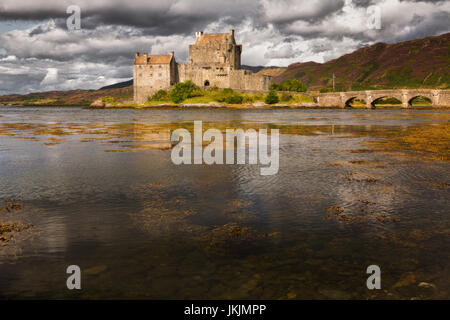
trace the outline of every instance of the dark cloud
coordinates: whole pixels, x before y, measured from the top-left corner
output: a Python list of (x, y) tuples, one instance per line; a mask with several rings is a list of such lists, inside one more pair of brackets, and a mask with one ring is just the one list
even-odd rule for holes
[[(24, 25), (13, 30), (9, 25), (4, 28), (8, 32), (0, 33), (0, 93), (39, 91), (45, 89), (96, 88), (132, 77), (133, 52), (164, 53), (175, 50), (177, 61), (186, 61), (188, 47), (194, 40), (194, 31), (225, 32), (235, 27), (237, 41), (244, 45), (243, 63), (251, 65), (287, 65), (294, 62), (311, 61), (321, 62), (336, 58), (363, 46), (378, 42), (394, 42), (441, 34), (450, 31), (450, 1), (410, 0), (201, 0), (137, 0), (128, 2), (116, 0), (0, 0), (0, 31), (2, 23), (15, 23)], [(78, 5), (81, 10), (81, 31), (68, 31), (66, 23), (67, 15), (66, 10), (69, 5)], [(369, 14), (366, 8), (378, 4), (381, 14), (382, 29), (370, 29), (367, 25)], [(33, 21), (37, 21), (33, 27), (28, 26)]]

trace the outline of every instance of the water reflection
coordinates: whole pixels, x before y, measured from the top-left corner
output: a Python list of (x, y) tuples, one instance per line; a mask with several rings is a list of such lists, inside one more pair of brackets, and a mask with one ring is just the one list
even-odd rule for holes
[[(448, 298), (450, 290), (449, 249), (448, 185), (450, 179), (448, 161), (448, 123), (450, 113), (444, 111), (352, 110), (213, 111), (85, 110), (77, 108), (2, 108), (0, 120), (0, 199), (21, 198), (25, 206), (21, 211), (7, 218), (0, 211), (0, 221), (22, 221), (32, 225), (33, 239), (18, 239), (26, 233), (17, 232), (18, 241), (0, 246), (0, 295), (11, 298), (25, 297), (52, 298), (252, 298), (270, 299), (399, 298)], [(170, 159), (170, 132), (181, 127), (193, 131), (193, 120), (203, 120), (204, 129), (249, 128), (280, 128), (280, 170), (276, 176), (261, 176), (258, 165), (208, 165), (174, 166)], [(66, 266), (77, 263), (86, 273), (84, 291), (76, 294), (63, 289)], [(378, 263), (383, 269), (383, 291), (370, 293), (365, 287), (365, 267)]]

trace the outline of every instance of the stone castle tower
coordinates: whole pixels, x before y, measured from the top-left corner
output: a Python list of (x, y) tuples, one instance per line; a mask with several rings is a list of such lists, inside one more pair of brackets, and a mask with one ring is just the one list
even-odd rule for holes
[(196, 39), (195, 44), (189, 46), (189, 59), (187, 63), (176, 63), (173, 52), (167, 55), (153, 55), (136, 53), (134, 64), (134, 102), (140, 104), (145, 103), (149, 96), (162, 89), (170, 89), (175, 83), (190, 80), (200, 87), (207, 88), (207, 87), (230, 88), (237, 90), (252, 91), (266, 91), (270, 88), (271, 77), (256, 75), (250, 71), (241, 69), (241, 61), (242, 45), (237, 45), (234, 36), (234, 29), (228, 33), (220, 34), (205, 34), (200, 31), (196, 32)]

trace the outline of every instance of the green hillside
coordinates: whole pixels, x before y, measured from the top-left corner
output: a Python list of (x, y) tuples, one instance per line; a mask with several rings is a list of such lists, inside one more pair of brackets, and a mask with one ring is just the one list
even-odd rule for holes
[(416, 88), (437, 88), (448, 89), (450, 84), (450, 32), (444, 35), (393, 44), (378, 43), (371, 46), (362, 48), (354, 52), (323, 64), (311, 62), (292, 64), (281, 74), (274, 79), (278, 83), (288, 79), (298, 79), (307, 85), (310, 90), (328, 89), (332, 87), (332, 80), (333, 72), (336, 76), (336, 91), (399, 88), (403, 87)]

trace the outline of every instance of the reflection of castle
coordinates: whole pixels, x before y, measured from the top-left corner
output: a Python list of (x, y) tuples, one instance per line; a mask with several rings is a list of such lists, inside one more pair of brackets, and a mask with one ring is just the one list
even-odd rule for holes
[(236, 45), (233, 29), (229, 33), (221, 34), (203, 34), (203, 32), (196, 32), (196, 43), (189, 46), (189, 63), (176, 63), (173, 52), (167, 55), (153, 55), (136, 53), (134, 65), (134, 99), (136, 103), (143, 103), (155, 92), (161, 89), (168, 89), (176, 83), (190, 80), (200, 87), (207, 87), (230, 88), (238, 90), (264, 91), (269, 89), (271, 77), (256, 75), (250, 71), (241, 69), (241, 59), (242, 45)]

